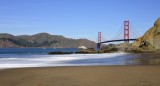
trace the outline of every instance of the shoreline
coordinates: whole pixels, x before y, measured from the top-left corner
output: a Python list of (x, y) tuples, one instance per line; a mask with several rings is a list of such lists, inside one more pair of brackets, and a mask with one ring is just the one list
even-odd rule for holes
[(159, 86), (160, 82), (160, 66), (158, 65), (141, 65), (135, 66), (137, 65), (131, 65), (133, 66), (127, 65), (129, 66), (73, 66), (49, 67), (45, 67), (25, 68), (17, 68), (0, 70), (0, 82), (2, 86)]

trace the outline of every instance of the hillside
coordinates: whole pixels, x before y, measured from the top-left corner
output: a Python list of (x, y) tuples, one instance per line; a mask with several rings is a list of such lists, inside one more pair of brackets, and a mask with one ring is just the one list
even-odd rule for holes
[(160, 18), (158, 18), (154, 24), (154, 26), (149, 29), (143, 36), (137, 39), (136, 40), (133, 44), (133, 48), (134, 50), (147, 51), (153, 51), (160, 50)]
[(66, 38), (62, 36), (58, 35), (51, 35), (47, 33), (40, 33), (33, 35), (24, 35), (16, 36), (9, 34), (5, 33), (1, 33), (0, 36), (0, 48), (5, 48), (20, 47), (37, 47), (35, 48), (39, 47), (52, 48), (78, 48), (80, 46), (86, 46), (88, 48), (94, 48), (96, 47), (96, 43), (92, 41), (85, 39), (76, 39)]

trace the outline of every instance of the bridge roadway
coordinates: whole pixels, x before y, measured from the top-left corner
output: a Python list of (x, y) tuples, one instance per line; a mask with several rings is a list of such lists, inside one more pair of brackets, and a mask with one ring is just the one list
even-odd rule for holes
[(117, 40), (110, 40), (102, 42), (100, 43), (105, 43), (112, 42), (125, 41), (135, 41), (137, 39), (119, 39)]

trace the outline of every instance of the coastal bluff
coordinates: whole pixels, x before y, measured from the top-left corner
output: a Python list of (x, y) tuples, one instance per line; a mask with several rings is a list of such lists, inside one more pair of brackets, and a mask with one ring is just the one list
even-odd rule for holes
[(158, 18), (154, 24), (153, 27), (152, 27), (146, 32), (145, 33), (142, 37), (140, 37), (137, 39), (136, 40), (132, 45), (133, 46), (133, 50), (144, 51), (156, 51), (160, 50), (160, 18)]

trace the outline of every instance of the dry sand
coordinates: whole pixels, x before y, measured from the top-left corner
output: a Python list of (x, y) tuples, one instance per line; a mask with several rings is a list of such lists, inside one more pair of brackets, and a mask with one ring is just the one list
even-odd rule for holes
[(93, 66), (91, 67), (58, 67), (38, 68), (25, 68), (13, 69), (9, 69), (1, 70), (0, 73), (0, 86), (160, 86), (160, 66)]

